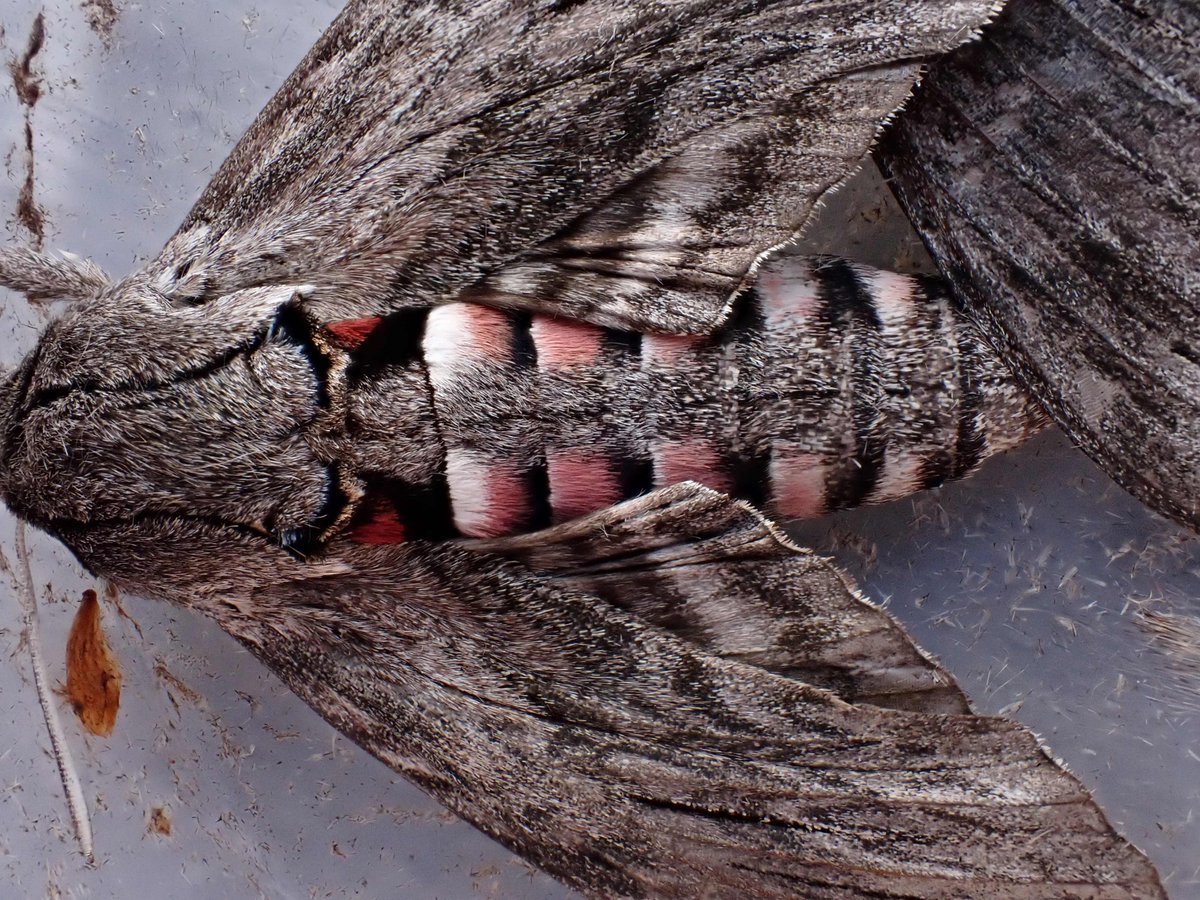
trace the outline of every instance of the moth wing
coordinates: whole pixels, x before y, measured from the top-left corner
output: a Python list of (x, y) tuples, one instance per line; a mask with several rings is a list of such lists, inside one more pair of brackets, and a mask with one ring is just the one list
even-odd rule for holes
[[(688, 485), (689, 490), (591, 521), (621, 530), (611, 551), (590, 552), (569, 533), (555, 529), (555, 550), (448, 543), (330, 547), (344, 565), (319, 567), (326, 575), (259, 590), (251, 599), (254, 617), (229, 616), (222, 623), (332, 724), (469, 821), (557, 877), (592, 896), (917, 897), (1165, 897), (1147, 860), (1114, 833), (1083, 787), (1050, 759), (1027, 729), (1000, 718), (904, 712), (846, 703), (826, 690), (706, 651), (722, 641), (688, 641), (641, 619), (630, 608), (650, 608), (654, 601), (615, 602), (586, 588), (644, 590), (651, 581), (619, 575), (624, 547), (633, 572), (662, 553), (663, 570), (690, 556), (699, 578), (723, 571), (719, 560), (792, 552), (779, 540), (767, 551), (760, 524)], [(697, 544), (688, 552), (682, 510), (694, 505)], [(567, 575), (571, 555), (581, 555), (584, 575)], [(746, 603), (746, 585), (739, 585), (732, 607)], [(844, 604), (835, 598), (829, 617), (844, 617)], [(780, 577), (763, 582), (763, 593), (780, 588)], [(808, 579), (803, 556), (797, 556), (797, 576)]]
[(759, 252), (787, 238), (805, 221), (815, 199), (859, 165), (882, 121), (902, 103), (922, 62), (970, 37), (994, 9), (994, 0), (725, 3), (691, 0), (668, 3), (558, 2), (407, 3), (402, 10), (376, 0), (352, 0), (252, 125), (154, 265), (157, 286), (166, 293), (198, 301), (256, 284), (307, 284), (311, 307), (326, 319), (353, 319), (463, 298), (640, 330), (709, 331), (722, 319), (730, 296)]
[(900, 199), (964, 305), (1033, 393), (1078, 445), (1143, 502), (1193, 529), (1200, 529), (1200, 257), (1197, 251), (1200, 216), (1196, 175), (1200, 168), (1200, 8), (1191, 3), (1165, 2), (1147, 19), (1137, 7), (1102, 2), (1012, 2), (982, 40), (937, 64), (880, 149)]
[(471, 544), (471, 548), (515, 559), (559, 583), (604, 600), (645, 622), (723, 658), (746, 663), (828, 690), (847, 702), (934, 713), (970, 713), (969, 703), (950, 675), (919, 649), (887, 613), (861, 596), (850, 579), (828, 560), (792, 544), (778, 528), (750, 505), (689, 481), (536, 533)]
[(747, 274), (760, 254), (791, 239), (800, 231), (818, 199), (859, 167), (883, 121), (906, 100), (921, 63), (911, 61), (868, 72), (857, 72), (808, 86), (800, 96), (790, 96), (733, 122), (712, 129), (674, 149), (674, 155), (655, 165), (533, 250), (486, 276), (463, 297), (476, 302), (565, 316), (620, 329), (682, 333), (708, 333), (727, 316), (731, 297), (748, 282)]

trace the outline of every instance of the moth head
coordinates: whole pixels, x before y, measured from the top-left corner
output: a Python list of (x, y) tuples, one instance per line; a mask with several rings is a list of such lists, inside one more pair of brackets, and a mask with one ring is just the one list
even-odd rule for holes
[(287, 547), (319, 531), (328, 516), (334, 490), (331, 469), (313, 450), (309, 431), (324, 406), (327, 363), (316, 350), (302, 306), (304, 286), (257, 286), (198, 302), (174, 296), (144, 272), (113, 285), (106, 281), (90, 295), (76, 297), (65, 315), (51, 323), (0, 392), (0, 492), (13, 512), (73, 544), (69, 535), (137, 523), (192, 521), (245, 533)]

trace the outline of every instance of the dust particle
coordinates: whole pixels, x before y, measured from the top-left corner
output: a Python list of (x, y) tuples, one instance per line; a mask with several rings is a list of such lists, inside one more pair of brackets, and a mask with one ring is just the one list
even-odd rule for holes
[(172, 824), (168, 810), (164, 807), (153, 807), (150, 812), (149, 833), (154, 833), (169, 837), (172, 835)]
[(41, 96), (42, 88), (41, 80), (33, 71), (34, 60), (44, 46), (45, 36), (44, 16), (40, 12), (34, 20), (25, 51), (21, 57), (10, 62), (9, 69), (19, 102), (28, 109), (32, 108)]
[(34, 196), (34, 157), (32, 119), (32, 110), (42, 95), (42, 81), (34, 71), (34, 61), (45, 42), (44, 16), (40, 12), (34, 19), (24, 55), (10, 62), (9, 69), (18, 99), (24, 109), (24, 150), (25, 176), (19, 192), (16, 213), (17, 221), (33, 235), (35, 247), (40, 249), (44, 240), (45, 224), (44, 216)]
[(111, 48), (113, 31), (120, 11), (112, 0), (83, 0), (82, 7), (90, 29), (98, 36), (106, 49)]
[(200, 694), (190, 687), (181, 679), (169, 670), (164, 659), (159, 658), (155, 663), (154, 672), (157, 677), (166, 683), (169, 694), (172, 688), (190, 702), (200, 704), (203, 699)]

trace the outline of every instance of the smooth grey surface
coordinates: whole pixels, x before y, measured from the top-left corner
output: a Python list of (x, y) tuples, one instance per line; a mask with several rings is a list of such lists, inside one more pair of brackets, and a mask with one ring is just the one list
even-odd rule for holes
[[(567, 892), (448, 814), (335, 733), (214, 626), (194, 616), (131, 598), (124, 604), (142, 631), (105, 610), (109, 635), (126, 673), (121, 716), (112, 739), (86, 738), (65, 706), (64, 719), (91, 807), (99, 866), (88, 870), (76, 850), (29, 677), (11, 585), (0, 578), (0, 716), (0, 897), (563, 897)], [(1117, 488), (1054, 433), (987, 467), (977, 478), (915, 500), (809, 523), (798, 530), (807, 542), (835, 553), (961, 680), (982, 711), (1008, 711), (1032, 727), (1093, 788), (1115, 824), (1154, 857), (1175, 900), (1200, 895), (1200, 541), (1147, 511)], [(0, 54), (19, 56), (38, 8), (46, 10), (47, 44), (38, 61), (47, 91), (33, 112), (37, 198), (47, 217), (46, 245), (88, 255), (119, 275), (159, 249), (244, 128), (337, 10), (329, 3), (224, 4), (219, 13), (179, 2), (127, 6), (119, 13), (108, 50), (77, 3), (0, 0)], [(836, 196), (813, 243), (878, 263), (912, 263), (918, 252), (896, 229), (864, 180)], [(82, 588), (94, 586), (57, 542), (31, 534), (51, 677), (61, 679), (65, 636)], [(0, 204), (10, 241), (29, 238), (11, 219), (23, 173), (21, 111), (7, 79), (0, 90)], [(45, 318), (7, 294), (0, 331), (0, 362), (7, 367), (32, 346)], [(1146, 624), (1152, 621), (1182, 628), (1175, 650)], [(152, 809), (167, 807), (172, 835), (150, 831)], [(0, 521), (0, 549), (12, 564), (12, 518)]]

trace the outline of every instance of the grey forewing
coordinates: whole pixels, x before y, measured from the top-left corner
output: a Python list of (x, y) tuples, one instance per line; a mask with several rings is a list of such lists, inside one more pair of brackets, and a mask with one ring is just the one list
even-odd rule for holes
[(1011, 3), (985, 39), (937, 65), (880, 150), (894, 177), (898, 196), (961, 300), (1066, 432), (1120, 484), (1163, 514), (1200, 531), (1200, 215), (1197, 204), (1200, 163), (1200, 10), (1194, 2), (1126, 3), (1024, 0)]
[(856, 168), (882, 120), (902, 103), (924, 58), (962, 42), (991, 12), (992, 2), (682, 2), (669, 4), (489, 2), (465, 5), (413, 1), (399, 10), (380, 0), (352, 1), (275, 96), (218, 172), (178, 233), (151, 267), (178, 297), (203, 302), (249, 285), (310, 283), (320, 318), (337, 320), (460, 299), (563, 315), (632, 330), (711, 331), (726, 314), (728, 300), (759, 253), (791, 235), (806, 219), (813, 201)]

